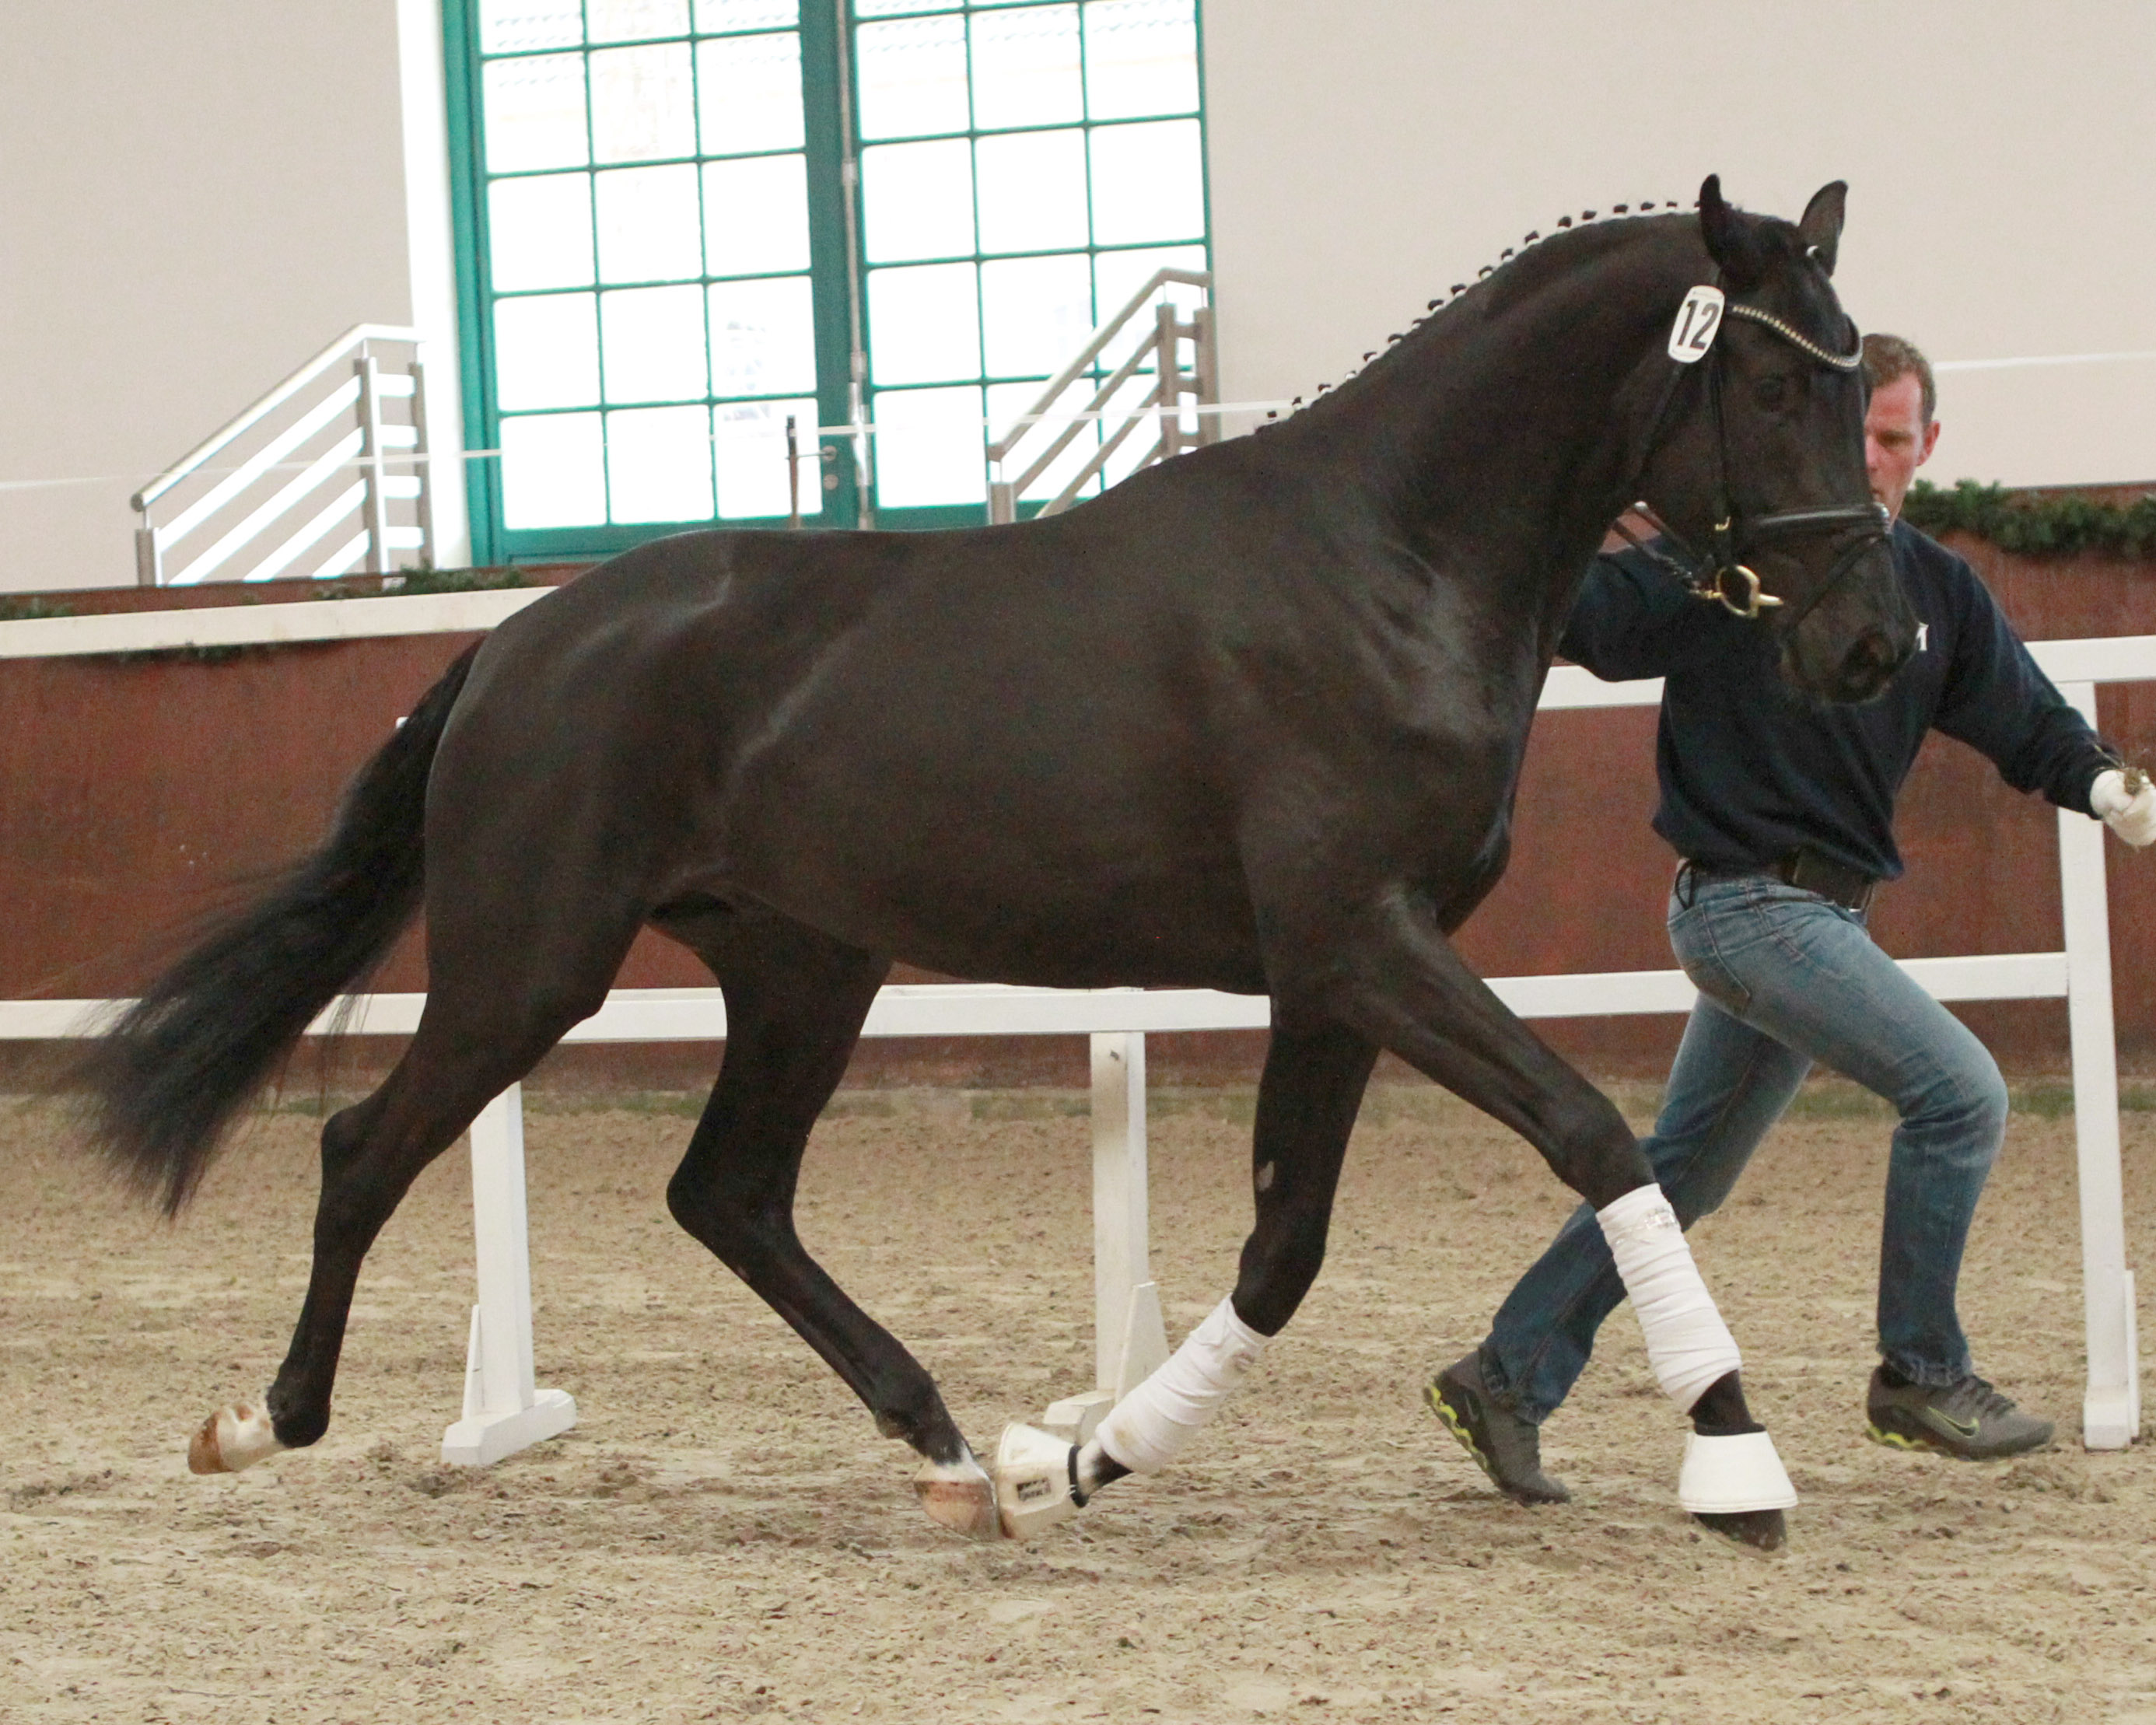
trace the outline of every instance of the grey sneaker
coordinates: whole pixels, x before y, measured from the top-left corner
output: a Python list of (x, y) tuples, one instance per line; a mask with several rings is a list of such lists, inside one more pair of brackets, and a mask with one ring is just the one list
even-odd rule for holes
[(1882, 1367), (1873, 1373), (1867, 1396), (1868, 1435), (1873, 1441), (1895, 1448), (1929, 1450), (1964, 1460), (1989, 1460), (2018, 1455), (2047, 1446), (2053, 1438), (2054, 1425), (2020, 1411), (2014, 1402), (1974, 1373), (1948, 1387), (1888, 1384)]
[(1486, 1387), (1480, 1368), (1479, 1350), (1445, 1369), (1424, 1388), (1423, 1399), (1503, 1495), (1519, 1503), (1532, 1504), (1569, 1502), (1568, 1488), (1541, 1471), (1538, 1427), (1494, 1402)]

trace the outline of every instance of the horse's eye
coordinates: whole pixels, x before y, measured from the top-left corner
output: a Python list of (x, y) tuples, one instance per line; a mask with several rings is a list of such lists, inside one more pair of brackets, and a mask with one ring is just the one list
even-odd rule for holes
[(1789, 393), (1787, 380), (1779, 375), (1770, 375), (1758, 379), (1754, 388), (1755, 400), (1762, 408), (1770, 411), (1777, 410), (1784, 405)]

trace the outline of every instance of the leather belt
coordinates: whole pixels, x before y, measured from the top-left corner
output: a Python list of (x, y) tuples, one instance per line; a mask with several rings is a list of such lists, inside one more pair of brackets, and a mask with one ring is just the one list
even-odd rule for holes
[(1769, 874), (1802, 891), (1811, 892), (1859, 914), (1866, 911), (1879, 883), (1878, 879), (1802, 847), (1771, 863), (1755, 869), (1733, 869), (1685, 861), (1680, 872), (1713, 878), (1759, 873)]

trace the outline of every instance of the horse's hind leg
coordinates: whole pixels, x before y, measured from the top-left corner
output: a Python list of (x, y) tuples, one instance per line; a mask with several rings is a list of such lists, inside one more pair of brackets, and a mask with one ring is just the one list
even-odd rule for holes
[(926, 1508), (941, 1523), (981, 1538), (998, 1532), (992, 1488), (952, 1419), (930, 1375), (897, 1340), (857, 1306), (802, 1245), (793, 1215), (798, 1173), (811, 1128), (839, 1081), (889, 962), (767, 913), (715, 910), (654, 921), (704, 957), (721, 982), (727, 1004), (727, 1040), (720, 1076), (667, 1194), (670, 1213), (790, 1325), (862, 1399), (884, 1435), (905, 1439), (927, 1462), (916, 1482)]
[(489, 947), (500, 966), (480, 976), (444, 957), (442, 941), (434, 942), (435, 983), (413, 1040), (387, 1080), (367, 1098), (331, 1117), (321, 1134), (321, 1177), (309, 1286), (287, 1354), (260, 1409), (240, 1404), (209, 1416), (190, 1445), (189, 1465), (196, 1472), (234, 1471), (280, 1450), (312, 1445), (326, 1430), (341, 1343), (361, 1266), (372, 1244), (418, 1174), (461, 1134), (487, 1102), (522, 1077), (570, 1027), (598, 1008), (634, 932), (634, 921), (619, 916), (610, 927), (551, 942)]

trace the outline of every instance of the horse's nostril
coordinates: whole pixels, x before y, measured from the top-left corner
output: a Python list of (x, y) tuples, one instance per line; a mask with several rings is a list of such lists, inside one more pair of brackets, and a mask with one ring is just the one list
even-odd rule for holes
[(1913, 648), (1913, 640), (1907, 646), (1897, 646), (1883, 629), (1869, 630), (1852, 644), (1843, 663), (1844, 686), (1871, 692), (1882, 689), (1906, 663)]

